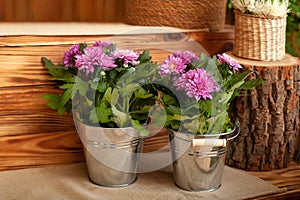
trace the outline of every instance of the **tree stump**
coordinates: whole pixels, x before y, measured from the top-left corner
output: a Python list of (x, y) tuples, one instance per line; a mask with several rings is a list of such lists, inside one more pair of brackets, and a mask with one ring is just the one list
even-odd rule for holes
[(237, 97), (231, 105), (230, 115), (239, 120), (240, 124), (240, 135), (234, 141), (229, 143), (226, 162), (227, 165), (246, 170), (255, 171), (265, 171), (287, 167), (290, 162), (294, 158), (297, 136), (299, 132), (299, 109), (300, 87), (300, 63), (299, 59), (287, 54), (284, 60), (273, 62), (268, 62), (247, 60), (234, 56), (232, 52), (227, 53), (236, 60), (246, 69), (255, 70), (256, 74), (249, 78), (254, 79), (262, 79), (266, 81), (263, 84), (249, 91), (243, 91), (245, 96)]

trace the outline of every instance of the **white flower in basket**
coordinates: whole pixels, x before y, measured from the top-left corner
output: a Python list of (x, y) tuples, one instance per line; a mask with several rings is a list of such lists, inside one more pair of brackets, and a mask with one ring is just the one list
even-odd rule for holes
[(261, 15), (272, 16), (276, 17), (277, 16), (281, 16), (285, 15), (290, 11), (288, 7), (289, 5), (289, 1), (287, 0), (232, 0), (233, 6), (237, 9), (244, 13)]

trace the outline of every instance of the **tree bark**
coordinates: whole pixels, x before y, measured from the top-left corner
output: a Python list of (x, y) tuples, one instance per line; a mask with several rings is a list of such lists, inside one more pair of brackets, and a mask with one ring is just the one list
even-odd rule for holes
[(227, 53), (236, 60), (246, 69), (254, 70), (256, 73), (250, 79), (262, 79), (266, 81), (263, 84), (249, 91), (243, 91), (243, 96), (237, 97), (231, 105), (230, 115), (239, 120), (240, 124), (240, 135), (234, 141), (229, 143), (226, 164), (235, 167), (247, 170), (256, 171), (265, 171), (287, 167), (294, 157), (297, 137), (299, 133), (299, 109), (300, 87), (300, 63), (298, 59), (287, 54), (284, 60), (274, 62), (252, 61), (236, 57), (230, 52)]

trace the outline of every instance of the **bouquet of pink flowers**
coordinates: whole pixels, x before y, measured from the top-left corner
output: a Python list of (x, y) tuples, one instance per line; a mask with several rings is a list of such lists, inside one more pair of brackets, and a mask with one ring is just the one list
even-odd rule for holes
[[(58, 111), (59, 114), (70, 113), (72, 110), (76, 119), (86, 124), (95, 125), (99, 124), (103, 127), (124, 127), (131, 126), (140, 127), (147, 119), (149, 110), (155, 100), (149, 85), (145, 85), (137, 84), (128, 77), (135, 78), (145, 79), (156, 71), (156, 64), (152, 63), (148, 51), (136, 52), (129, 50), (118, 49), (113, 43), (102, 41), (96, 41), (90, 46), (85, 43), (74, 44), (72, 47), (65, 51), (62, 64), (54, 64), (46, 58), (41, 58), (52, 77), (50, 80), (57, 81), (59, 86), (62, 90), (62, 94), (47, 94), (43, 97), (49, 100), (48, 106)], [(138, 68), (139, 74), (135, 73)], [(127, 78), (122, 77), (127, 74)]]
[[(199, 57), (190, 51), (176, 52), (168, 56), (160, 66), (152, 62), (147, 50), (140, 52), (118, 49), (114, 44), (104, 41), (97, 41), (90, 45), (83, 43), (76, 44), (64, 52), (62, 64), (54, 64), (46, 58), (41, 58), (52, 77), (51, 80), (57, 81), (62, 93), (52, 94), (47, 94), (43, 97), (49, 100), (48, 106), (57, 110), (59, 114), (69, 113), (72, 111), (77, 120), (90, 125), (99, 125), (103, 127), (126, 127), (131, 126), (135, 128), (144, 136), (150, 132), (145, 128), (150, 122), (152, 126), (166, 126), (171, 129), (198, 134), (207, 134), (218, 133), (231, 129), (233, 125), (228, 115), (229, 104), (238, 95), (240, 90), (250, 89), (260, 84), (263, 81), (246, 79), (254, 72), (243, 70), (241, 66), (226, 54), (218, 55), (211, 58), (203, 54)], [(162, 114), (156, 111), (165, 111)]]
[(230, 119), (228, 113), (229, 106), (233, 99), (240, 94), (240, 90), (248, 90), (258, 85), (263, 81), (257, 80), (249, 80), (247, 79), (254, 71), (242, 71), (242, 67), (234, 60), (226, 54), (218, 55), (211, 58), (203, 54), (198, 58), (194, 53), (187, 51), (182, 52), (176, 52), (168, 56), (159, 67), (158, 72), (163, 81), (163, 86), (159, 88), (159, 94), (158, 98), (161, 106), (167, 115), (166, 120), (166, 126), (171, 129), (182, 132), (188, 132), (194, 134), (219, 134), (220, 132), (229, 131), (234, 125)]

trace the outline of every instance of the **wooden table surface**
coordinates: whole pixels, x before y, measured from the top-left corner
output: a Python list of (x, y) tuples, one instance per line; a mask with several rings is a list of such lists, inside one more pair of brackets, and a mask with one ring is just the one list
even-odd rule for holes
[[(56, 35), (18, 35), (10, 36), (6, 35), (0, 36), (0, 145), (0, 170), (9, 170), (50, 165), (66, 164), (84, 161), (81, 141), (77, 135), (71, 116), (65, 115), (61, 116), (46, 106), (47, 101), (41, 98), (46, 93), (53, 93), (59, 91), (55, 84), (46, 79), (50, 77), (40, 61), (41, 57), (47, 57), (55, 63), (62, 62), (63, 52), (72, 45), (81, 42), (91, 43), (97, 40), (113, 39), (119, 48), (149, 49), (154, 60), (159, 61), (163, 60), (170, 51), (189, 49), (195, 51), (201, 51), (199, 44), (210, 54), (218, 53), (231, 50), (234, 38), (233, 29), (230, 28), (220, 32), (212, 33), (200, 31), (181, 33), (166, 33), (131, 35), (120, 35), (112, 37), (112, 35), (66, 35), (62, 36)], [(293, 163), (287, 168), (265, 172), (249, 172), (281, 188), (286, 187), (287, 191), (283, 193), (260, 197), (259, 199), (300, 199), (300, 165)], [(145, 144), (145, 152), (153, 151), (168, 143), (168, 136), (164, 131), (154, 137), (148, 139)]]

